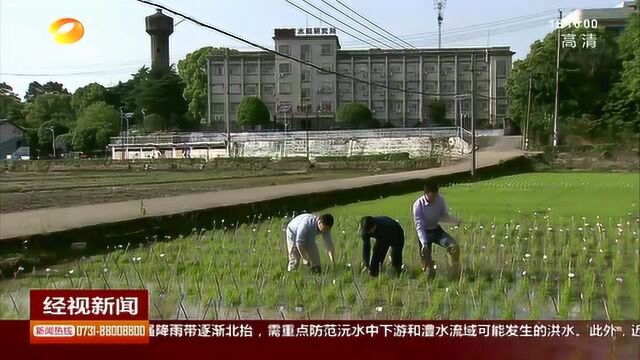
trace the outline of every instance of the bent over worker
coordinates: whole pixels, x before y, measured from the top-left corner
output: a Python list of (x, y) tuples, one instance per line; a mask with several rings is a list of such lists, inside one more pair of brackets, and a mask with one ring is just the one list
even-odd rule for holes
[(457, 273), (459, 269), (460, 247), (453, 237), (446, 232), (440, 225), (441, 221), (456, 225), (460, 225), (460, 220), (449, 215), (447, 205), (443, 196), (439, 195), (439, 188), (437, 184), (430, 182), (424, 186), (424, 194), (414, 202), (413, 209), (413, 213), (415, 225), (419, 241), (420, 254), (423, 264), (423, 270), (427, 272), (429, 278), (435, 278), (436, 267), (432, 257), (432, 245), (436, 244), (446, 249), (451, 258), (453, 272)]
[[(391, 258), (392, 266), (398, 276), (401, 273), (403, 261), (402, 260), (402, 253), (404, 245), (404, 230), (398, 221), (387, 216), (376, 216), (378, 217), (364, 216), (360, 222), (360, 230), (363, 243), (363, 265), (369, 269), (370, 276), (377, 277), (379, 273), (380, 266), (384, 261), (389, 248), (391, 248)], [(373, 253), (371, 257), (371, 240), (372, 236), (376, 240), (373, 247)]]
[(309, 266), (314, 273), (320, 273), (321, 269), (320, 256), (317, 244), (315, 239), (318, 234), (322, 234), (330, 261), (333, 265), (334, 261), (334, 247), (331, 235), (331, 229), (334, 224), (334, 217), (330, 214), (324, 214), (320, 216), (308, 213), (299, 215), (294, 218), (288, 223), (286, 231), (287, 245), (289, 261), (288, 266), (288, 271), (292, 271), (296, 269), (301, 257), (305, 264)]

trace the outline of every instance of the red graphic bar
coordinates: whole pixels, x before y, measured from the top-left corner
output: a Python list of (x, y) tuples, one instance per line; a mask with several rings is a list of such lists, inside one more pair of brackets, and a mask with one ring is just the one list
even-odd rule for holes
[[(30, 331), (34, 329), (28, 321), (0, 321), (0, 345), (6, 358), (27, 354), (35, 358), (78, 358), (91, 359), (106, 353), (111, 358), (133, 358), (138, 357), (183, 358), (202, 353), (213, 353), (220, 358), (260, 358), (280, 356), (299, 356), (308, 359), (369, 358), (409, 359), (416, 358), (533, 359), (640, 359), (640, 321), (610, 322), (568, 321), (269, 321), (150, 321), (149, 330), (150, 337), (147, 345), (133, 346), (124, 344), (98, 345), (85, 343), (81, 346), (29, 345)], [(61, 336), (67, 336), (73, 330), (36, 328), (36, 332), (54, 331)], [(76, 328), (85, 337), (92, 335), (84, 328)], [(489, 330), (479, 333), (481, 327)], [(32, 325), (42, 325), (33, 321)]]
[(61, 320), (88, 321), (112, 320), (133, 321), (148, 320), (149, 299), (147, 290), (60, 290), (54, 289), (48, 290), (31, 289), (30, 294), (30, 319), (39, 321), (48, 320), (54, 321)]

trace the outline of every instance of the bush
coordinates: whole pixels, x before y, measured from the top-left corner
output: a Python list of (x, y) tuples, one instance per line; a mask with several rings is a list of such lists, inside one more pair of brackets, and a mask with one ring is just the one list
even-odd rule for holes
[(370, 127), (374, 124), (373, 115), (370, 109), (364, 105), (359, 103), (348, 103), (341, 106), (336, 113), (336, 121), (342, 128), (357, 127), (355, 128), (364, 127)]
[(266, 126), (270, 125), (270, 115), (269, 110), (262, 100), (259, 97), (244, 97), (243, 99), (238, 107), (236, 115), (236, 120), (241, 126), (253, 129), (258, 126)]

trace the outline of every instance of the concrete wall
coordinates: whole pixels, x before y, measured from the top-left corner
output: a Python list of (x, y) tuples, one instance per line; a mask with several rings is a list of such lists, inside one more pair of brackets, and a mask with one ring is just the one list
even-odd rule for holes
[[(409, 153), (411, 157), (447, 157), (458, 158), (470, 153), (470, 145), (458, 137), (435, 138), (427, 137), (412, 137), (400, 138), (390, 137), (388, 138), (362, 138), (340, 139), (328, 139), (324, 140), (314, 139), (309, 140), (309, 154), (312, 159), (321, 156), (349, 156), (400, 153)], [(293, 157), (307, 157), (307, 141), (303, 139), (287, 140), (262, 140), (236, 141), (232, 143), (232, 155), (238, 157), (268, 157), (272, 158)]]

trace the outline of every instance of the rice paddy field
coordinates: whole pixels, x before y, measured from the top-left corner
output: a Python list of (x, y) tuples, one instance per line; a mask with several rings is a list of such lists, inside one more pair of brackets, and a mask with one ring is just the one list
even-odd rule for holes
[[(337, 258), (335, 266), (330, 266), (319, 238), (324, 270), (317, 276), (304, 267), (293, 273), (286, 273), (287, 256), (283, 229), (294, 214), (256, 215), (244, 224), (227, 223), (222, 219), (211, 219), (217, 230), (196, 229), (175, 239), (164, 239), (149, 233), (149, 245), (132, 247), (124, 240), (111, 248), (111, 252), (48, 268), (19, 269), (0, 280), (0, 319), (28, 318), (28, 293), (30, 288), (148, 288), (151, 296), (151, 317), (155, 319), (517, 319), (596, 319), (623, 320), (640, 319), (640, 268), (639, 173), (537, 173), (512, 176), (474, 183), (454, 184), (440, 189), (453, 213), (463, 219), (461, 226), (445, 228), (460, 242), (462, 271), (458, 274), (451, 274), (445, 250), (434, 246), (438, 272), (436, 279), (430, 282), (420, 268), (417, 240), (409, 208), (420, 192), (328, 209), (336, 218), (333, 234)], [(365, 215), (389, 215), (399, 220), (406, 230), (403, 274), (396, 279), (388, 268), (377, 278), (371, 278), (361, 268), (361, 241), (357, 234), (359, 218)]]

